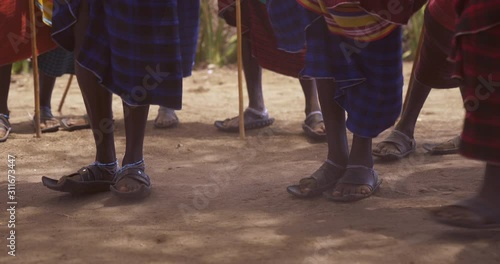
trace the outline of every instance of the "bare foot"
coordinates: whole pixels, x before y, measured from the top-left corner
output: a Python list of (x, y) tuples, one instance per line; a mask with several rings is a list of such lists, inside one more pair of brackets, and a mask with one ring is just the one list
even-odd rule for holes
[(308, 114), (302, 126), (303, 129), (305, 133), (309, 138), (317, 140), (322, 140), (326, 139), (326, 131), (323, 119), (322, 113), (320, 111), (316, 111)]
[(49, 119), (41, 119), (40, 122), (40, 127), (42, 132), (57, 132), (60, 126), (60, 121), (54, 117), (53, 117)]

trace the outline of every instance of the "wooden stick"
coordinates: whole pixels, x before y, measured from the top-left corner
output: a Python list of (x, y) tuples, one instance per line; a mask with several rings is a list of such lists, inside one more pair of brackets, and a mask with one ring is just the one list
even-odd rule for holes
[(420, 34), (417, 48), (415, 52), (415, 57), (413, 62), (411, 74), (409, 82), (407, 91), (403, 105), (403, 113), (406, 111), (407, 105), (411, 94), (413, 89), (413, 85), (415, 80), (415, 71), (420, 59), (420, 55), (423, 44), (423, 42), (425, 31), (425, 26), (422, 26), (422, 28)]
[(67, 85), (65, 89), (62, 97), (58, 108), (58, 112), (61, 113), (62, 107), (65, 101), (65, 99), (66, 97), (72, 82), (73, 78), (73, 76), (75, 75), (71, 74), (68, 81)]
[(241, 0), (236, 0), (236, 13), (237, 35), (237, 42), (238, 49), (237, 47), (238, 73), (238, 80), (239, 102), (239, 129), (240, 139), (245, 139), (244, 115), (244, 107), (242, 77), (242, 35), (241, 12)]
[(31, 34), (32, 58), (32, 63), (34, 83), (35, 110), (34, 120), (36, 137), (39, 138), (41, 137), (40, 118), (40, 93), (39, 80), (37, 50), (37, 46), (35, 12), (35, 1), (31, 0), (25, 0), (29, 2), (29, 9)]

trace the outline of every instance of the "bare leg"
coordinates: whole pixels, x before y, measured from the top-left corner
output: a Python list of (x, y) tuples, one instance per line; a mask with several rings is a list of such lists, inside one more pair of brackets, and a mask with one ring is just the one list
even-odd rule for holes
[[(416, 80), (412, 82), (413, 87), (411, 88), (411, 92), (408, 98), (407, 107), (403, 112), (401, 118), (394, 129), (404, 134), (407, 138), (412, 139), (414, 138), (414, 132), (417, 120), (421, 110), (432, 88), (421, 83)], [(373, 152), (380, 155), (393, 154), (398, 155), (402, 153), (407, 151), (406, 149), (400, 150), (396, 144), (391, 142), (380, 142), (373, 150)], [(406, 141), (409, 139), (404, 139), (403, 140), (404, 136), (400, 136), (402, 141)]]
[[(143, 159), (143, 146), (145, 134), (147, 118), (149, 110), (149, 106), (130, 106), (123, 102), (123, 106), (125, 114), (126, 149), (122, 164), (124, 166), (142, 161)], [(115, 184), (115, 188), (122, 192), (131, 192), (141, 187), (140, 183), (133, 179), (129, 178), (124, 178)]]
[(6, 65), (0, 66), (0, 114), (4, 114), (7, 115), (9, 114), (8, 103), (7, 104), (8, 98), (11, 79), (12, 64), (8, 64)]
[(331, 80), (323, 80), (316, 80), (319, 99), (324, 117), (324, 124), (326, 128), (326, 137), (328, 145), (328, 150), (327, 161), (309, 177), (304, 178), (300, 180), (299, 185), (292, 185), (287, 188), (288, 192), (292, 194), (303, 198), (318, 195), (323, 191), (332, 187), (342, 176), (348, 161), (348, 145), (346, 133), (345, 112), (337, 103), (334, 98), (335, 92), (335, 83)]
[[(354, 135), (353, 140), (352, 146), (349, 158), (348, 166), (361, 166), (373, 169), (373, 159), (371, 154), (372, 138), (365, 138)], [(367, 194), (371, 192), (371, 188), (367, 185), (342, 184), (340, 183), (336, 185), (332, 195), (338, 197), (348, 194)]]
[[(248, 107), (257, 111), (256, 114), (261, 118), (269, 118), (264, 102), (262, 87), (262, 70), (257, 59), (252, 56), (251, 41), (246, 37), (244, 37), (242, 43), (242, 59), (245, 78), (246, 82), (249, 101)], [(222, 121), (216, 121), (216, 126), (223, 130), (230, 128), (239, 128), (239, 116)], [(245, 121), (248, 122), (256, 118), (255, 115), (249, 115), (245, 114)], [(274, 120), (265, 123), (260, 127), (271, 125)]]
[(321, 111), (321, 110), (318, 97), (318, 93), (316, 88), (316, 84), (314, 80), (310, 80), (300, 79), (301, 88), (302, 88), (305, 98), (305, 112), (306, 116), (310, 113), (312, 112)]
[[(324, 122), (319, 103), (318, 94), (316, 87), (316, 84), (314, 80), (305, 80), (301, 79), (300, 81), (302, 89), (304, 94), (305, 100), (305, 110), (306, 118), (304, 122), (303, 128), (307, 135), (315, 139), (319, 139), (319, 137), (324, 137), (326, 134)], [(312, 130), (313, 133), (308, 133), (307, 129), (308, 130)], [(313, 134), (313, 136), (310, 135)]]
[(500, 211), (500, 164), (487, 163), (486, 165), (484, 181), (479, 193), (479, 196), (486, 200), (490, 201), (496, 205)]
[(11, 75), (12, 64), (7, 64), (9, 65), (0, 66), (0, 115), (6, 115), (7, 117), (2, 117), (0, 120), (0, 138), (4, 138), (10, 130), (10, 124), (7, 119), (9, 113), (8, 106), (7, 104), (9, 91), (10, 87)]
[(413, 87), (409, 96), (409, 100), (407, 103), (407, 108), (403, 112), (400, 120), (396, 126), (395, 129), (407, 135), (408, 137), (413, 138), (416, 124), (418, 117), (423, 106), (432, 88), (421, 83), (416, 80), (413, 83)]
[(340, 166), (345, 167), (348, 162), (348, 145), (346, 132), (345, 115), (344, 109), (340, 107), (334, 99), (335, 91), (335, 83), (331, 80), (317, 79), (316, 82), (319, 99), (324, 118), (324, 122), (327, 134), (328, 152), (327, 159), (335, 163)]
[(266, 109), (265, 107), (262, 88), (262, 70), (256, 58), (252, 56), (252, 51), (251, 42), (248, 38), (244, 38), (242, 42), (242, 59), (244, 71), (245, 79), (247, 87), (247, 91), (249, 99), (249, 107), (259, 111), (263, 111)]
[(49, 76), (40, 71), (39, 73), (40, 87), (40, 103), (41, 107), (47, 107), (49, 110), (51, 107), (51, 98), (52, 94), (55, 84), (56, 78), (54, 77)]
[(500, 225), (500, 169), (500, 164), (487, 163), (486, 165), (483, 184), (479, 191), (475, 196), (460, 202), (454, 205), (441, 207), (437, 209), (433, 212), (434, 218), (439, 222), (450, 225), (471, 228), (479, 228), (492, 227)]
[(51, 111), (51, 98), (53, 89), (55, 85), (56, 78), (47, 75), (42, 72), (39, 72), (40, 88), (40, 95), (41, 117), (41, 127), (42, 131), (46, 130), (55, 129), (50, 132), (57, 132), (59, 125), (59, 120), (54, 117)]
[[(116, 161), (116, 157), (114, 141), (112, 107), (112, 96), (110, 92), (99, 84), (95, 75), (91, 72), (82, 67), (77, 62), (75, 69), (77, 78), (83, 97), (93, 133), (96, 146), (96, 161), (102, 163), (111, 163)], [(75, 26), (75, 58), (77, 58), (84, 40), (85, 33), (88, 25), (88, 6), (85, 0), (81, 5), (77, 24)]]

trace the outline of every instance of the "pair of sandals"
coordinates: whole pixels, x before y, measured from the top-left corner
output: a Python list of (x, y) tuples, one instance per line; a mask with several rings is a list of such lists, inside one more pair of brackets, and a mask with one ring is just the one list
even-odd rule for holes
[[(326, 134), (324, 128), (324, 123), (322, 113), (319, 111), (315, 111), (308, 114), (302, 126), (304, 133), (310, 138), (314, 140), (322, 141), (326, 140)], [(245, 130), (250, 130), (262, 128), (272, 125), (276, 119), (270, 117), (266, 109), (262, 112), (252, 108), (247, 108), (244, 112), (244, 122)], [(237, 123), (240, 117), (234, 117), (221, 120), (215, 121), (214, 126), (218, 129), (225, 132), (230, 132), (235, 133), (239, 132), (239, 123)]]
[[(300, 198), (311, 198), (316, 197), (322, 194), (326, 199), (338, 202), (352, 202), (367, 198), (377, 191), (382, 182), (379, 178), (377, 173), (371, 168), (355, 165), (344, 168), (332, 162), (327, 161), (309, 177), (301, 179), (298, 185), (292, 185), (287, 187), (287, 191), (294, 196)], [(369, 192), (363, 193), (351, 193), (338, 196), (333, 195), (334, 187), (340, 184), (344, 184), (362, 186), (366, 186), (370, 189)]]
[[(386, 160), (394, 160), (401, 159), (407, 156), (416, 151), (416, 147), (417, 145), (415, 139), (409, 137), (405, 134), (397, 130), (393, 130), (386, 139), (376, 145), (372, 152), (373, 156)], [(426, 143), (422, 145), (427, 152), (432, 155), (440, 155), (457, 154), (459, 150), (460, 142), (460, 138), (461, 137), (457, 136), (445, 142), (437, 144)], [(396, 151), (385, 149), (389, 146), (394, 147)]]
[(62, 130), (67, 131), (73, 131), (90, 128), (90, 122), (87, 115), (70, 117), (65, 117), (60, 120), (51, 115), (52, 116), (41, 116), (41, 132), (44, 133), (57, 132), (62, 126)]
[[(82, 168), (76, 172), (62, 177), (58, 180), (52, 179), (45, 176), (42, 177), (42, 181), (43, 185), (50, 189), (57, 191), (69, 193), (75, 195), (79, 195), (92, 194), (102, 192), (111, 191), (118, 197), (126, 199), (138, 199), (146, 197), (151, 193), (151, 182), (150, 178), (145, 172), (144, 166), (125, 167), (112, 174), (95, 163)], [(126, 179), (134, 180), (140, 186), (130, 191), (124, 191), (118, 188), (120, 182)]]

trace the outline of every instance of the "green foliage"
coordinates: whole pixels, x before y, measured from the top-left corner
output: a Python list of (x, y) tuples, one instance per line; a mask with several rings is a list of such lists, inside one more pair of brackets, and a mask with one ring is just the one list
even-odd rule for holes
[(202, 0), (201, 4), (200, 31), (196, 60), (197, 64), (202, 64), (209, 63), (218, 65), (222, 65), (236, 62), (237, 44), (237, 38), (235, 33), (235, 29), (226, 25), (225, 21), (218, 17), (217, 12), (217, 2), (213, 0)]
[(27, 60), (22, 60), (24, 61), (19, 61), (14, 63), (12, 66), (12, 72), (13, 74), (28, 73), (30, 69), (30, 62)]

